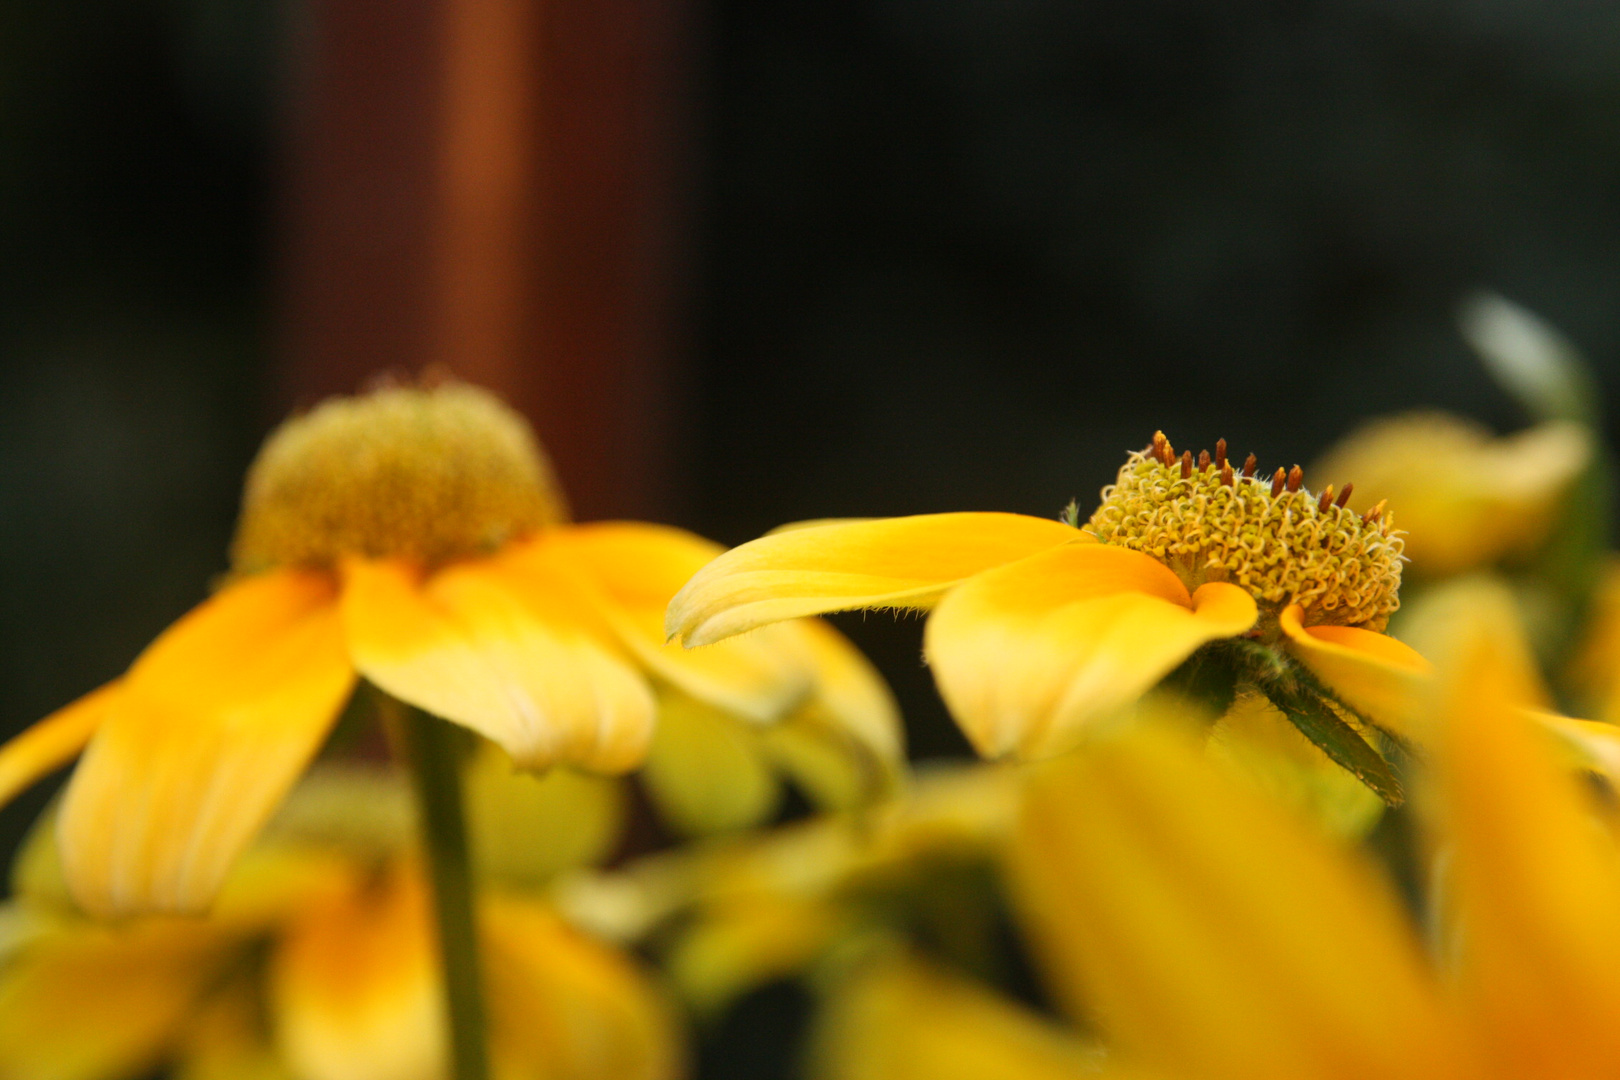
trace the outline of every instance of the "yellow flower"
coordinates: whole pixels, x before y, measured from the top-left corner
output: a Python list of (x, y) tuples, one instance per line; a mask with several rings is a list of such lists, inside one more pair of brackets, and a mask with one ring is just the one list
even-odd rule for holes
[(1050, 984), (1069, 1015), (1096, 1018), (1122, 1063), (1189, 1080), (1235, 1077), (1603, 1077), (1620, 1072), (1620, 933), (1611, 914), (1620, 904), (1620, 851), (1612, 825), (1613, 805), (1595, 797), (1591, 784), (1562, 766), (1558, 748), (1521, 708), (1535, 693), (1529, 662), (1496, 629), (1512, 613), (1505, 600), (1485, 598), (1452, 627), (1438, 658), (1432, 774), (1424, 795), (1435, 871), (1428, 954), (1390, 882), (1361, 858), (1230, 781), (1172, 733), (1146, 728), (1063, 763), (1036, 781), (1024, 810), (1016, 851), (1028, 924)]
[[(824, 680), (826, 645), (800, 626), (777, 628), (710, 653), (687, 654), (663, 643), (661, 612), (676, 588), (718, 551), (708, 542), (675, 529), (636, 523), (567, 524), (549, 469), (522, 419), (481, 390), (453, 383), (429, 387), (394, 387), (324, 404), (273, 433), (249, 473), (228, 583), (157, 638), (122, 678), (49, 717), (0, 750), (0, 800), (85, 751), (64, 798), (59, 829), (66, 876), (80, 904), (95, 912), (200, 909), (320, 747), (360, 675), (392, 696), (491, 738), (526, 769), (568, 764), (611, 774), (637, 766), (645, 756), (654, 729), (655, 687), (671, 689), (752, 724), (774, 723), (838, 692)], [(880, 688), (857, 703), (877, 712), (820, 719), (867, 747), (864, 732), (882, 732), (871, 753), (892, 761), (898, 744), (893, 713)]]
[[(1479, 424), (1443, 413), (1410, 414), (1374, 420), (1357, 429), (1331, 449), (1316, 469), (1357, 478), (1360, 490), (1386, 498), (1399, 509), (1414, 570), (1426, 576), (1452, 575), (1529, 552), (1546, 538), (1573, 483), (1589, 463), (1594, 449), (1590, 430), (1574, 421), (1549, 421), (1507, 437), (1497, 438)], [(1373, 498), (1357, 493), (1348, 501), (1351, 509), (1365, 512)]]
[(1267, 480), (1255, 476), (1253, 457), (1241, 468), (1226, 459), (1224, 439), (1214, 455), (1178, 457), (1160, 433), (1149, 448), (1132, 454), (1084, 527), (1009, 513), (951, 513), (891, 519), (807, 524), (759, 538), (719, 557), (685, 585), (670, 606), (665, 630), (692, 646), (707, 645), (779, 620), (846, 609), (930, 609), (924, 648), (945, 701), (982, 755), (1040, 757), (1070, 749), (1092, 723), (1129, 705), (1207, 643), (1238, 639), (1266, 647), (1260, 666), (1298, 660), (1336, 699), (1316, 711), (1325, 724), (1349, 724), (1336, 710), (1339, 701), (1401, 734), (1428, 666), (1415, 651), (1380, 632), (1398, 603), (1402, 539), (1380, 507), (1364, 516), (1343, 508), (1344, 494), (1306, 492), (1298, 467)]
[[(444, 1016), (428, 890), (413, 860), (399, 854), (390, 834), (409, 832), (406, 794), (381, 777), (321, 774), (313, 805), (298, 795), (268, 839), (239, 861), (206, 919), (149, 914), (115, 924), (93, 922), (59, 906), (49, 843), (33, 843), (18, 868), (19, 899), (3, 911), (14, 932), (0, 950), (0, 1076), (47, 1080), (114, 1080), (168, 1066), (180, 1080), (243, 1078), (318, 1080), (432, 1080), (445, 1074)], [(491, 1025), (491, 1057), (496, 1079), (542, 1076), (608, 1080), (670, 1080), (682, 1071), (681, 1039), (669, 1004), (631, 958), (573, 928), (540, 901), (498, 883), (480, 900), (481, 941)]]

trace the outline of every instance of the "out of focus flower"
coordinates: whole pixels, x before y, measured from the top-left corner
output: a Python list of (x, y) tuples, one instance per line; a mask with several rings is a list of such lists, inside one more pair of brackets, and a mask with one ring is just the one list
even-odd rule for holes
[[(99, 913), (200, 909), (321, 746), (360, 675), (398, 699), (464, 726), (496, 742), (523, 768), (571, 765), (612, 774), (640, 764), (652, 743), (658, 692), (683, 695), (739, 726), (735, 739), (748, 743), (747, 726), (802, 721), (799, 742), (775, 752), (772, 766), (828, 774), (824, 758), (841, 754), (870, 758), (866, 774), (882, 774), (898, 761), (898, 729), (886, 693), (842, 640), (821, 629), (786, 626), (704, 653), (687, 653), (663, 643), (662, 611), (677, 587), (719, 549), (676, 529), (633, 523), (568, 525), (550, 471), (525, 422), (490, 395), (464, 384), (393, 388), (327, 403), (282, 425), (268, 440), (249, 474), (228, 582), (156, 639), (123, 677), (51, 716), (0, 750), (0, 799), (85, 751), (63, 801), (59, 827), (65, 874), (79, 903)], [(658, 769), (660, 791), (689, 783), (694, 766), (675, 733)]]
[[(86, 920), (68, 908), (49, 839), (36, 835), (13, 875), (18, 897), (3, 914), (8, 930), (0, 947), (0, 1077), (34, 1080), (115, 1080), (168, 1066), (180, 1080), (433, 1080), (445, 1074), (445, 1023), (428, 896), (416, 863), (399, 852), (410, 825), (406, 794), (383, 776), (321, 773), (290, 804), (266, 840), (239, 861), (206, 919), (148, 915), (111, 925)], [(669, 1006), (632, 958), (567, 924), (556, 912), (495, 874), (481, 902), (480, 921), (494, 1076), (616, 1080), (668, 1080), (681, 1072), (680, 1038)], [(499, 823), (475, 813), (475, 827), (499, 833)]]
[(972, 967), (990, 942), (992, 878), (1017, 812), (1018, 776), (1004, 767), (952, 767), (931, 768), (918, 775), (903, 797), (855, 815), (828, 815), (756, 835), (651, 856), (621, 871), (573, 878), (561, 887), (560, 902), (573, 919), (611, 939), (658, 941), (669, 978), (696, 1014), (710, 1017), (750, 990), (777, 979), (814, 976), (822, 967), (920, 930)]
[(1051, 521), (1011, 514), (965, 513), (815, 524), (783, 530), (733, 549), (697, 573), (670, 605), (666, 630), (697, 647), (784, 619), (844, 609), (931, 609), (924, 646), (942, 695), (977, 749), (986, 756), (1045, 757), (1071, 748), (1095, 722), (1125, 708), (1197, 652), (1226, 673), (1224, 709), (1238, 675), (1258, 686), (1335, 759), (1396, 800), (1395, 782), (1346, 707), (1402, 733), (1428, 666), (1416, 652), (1381, 632), (1398, 603), (1403, 541), (1380, 506), (1362, 515), (1343, 505), (1349, 491), (1310, 493), (1297, 466), (1261, 480), (1252, 457), (1240, 467), (1227, 460), (1224, 440), (1209, 454), (1177, 456), (1161, 432), (1147, 449), (1132, 453), (1087, 524)]
[(1447, 576), (1530, 553), (1547, 538), (1573, 485), (1591, 459), (1595, 447), (1589, 428), (1568, 420), (1551, 420), (1510, 436), (1497, 438), (1479, 424), (1443, 413), (1424, 412), (1374, 420), (1355, 430), (1328, 452), (1316, 469), (1335, 475), (1355, 476), (1358, 485), (1347, 505), (1360, 513), (1374, 506), (1373, 492), (1396, 508), (1407, 535), (1405, 550), (1416, 572), (1432, 577)]
[(1051, 989), (1067, 1013), (1100, 1024), (1119, 1066), (1176, 1077), (1600, 1077), (1620, 1072), (1620, 932), (1610, 914), (1620, 905), (1620, 858), (1609, 805), (1565, 766), (1558, 745), (1522, 709), (1536, 694), (1530, 660), (1496, 629), (1513, 615), (1505, 600), (1486, 592), (1463, 604), (1438, 647), (1432, 770), (1421, 800), (1435, 858), (1431, 951), (1427, 954), (1394, 888), (1373, 866), (1230, 780), (1172, 732), (1145, 726), (1057, 765), (1033, 783), (1015, 845), (1029, 927)]

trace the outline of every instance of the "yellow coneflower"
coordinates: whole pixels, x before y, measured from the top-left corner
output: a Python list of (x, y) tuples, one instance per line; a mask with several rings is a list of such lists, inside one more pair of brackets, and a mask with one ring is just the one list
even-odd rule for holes
[(1345, 765), (1396, 798), (1395, 783), (1359, 736), (1323, 735), (1324, 727), (1357, 728), (1357, 713), (1402, 734), (1428, 666), (1414, 650), (1381, 632), (1399, 602), (1403, 540), (1382, 503), (1362, 515), (1345, 508), (1351, 488), (1307, 492), (1299, 466), (1262, 478), (1252, 455), (1241, 466), (1228, 459), (1224, 439), (1213, 454), (1176, 453), (1161, 432), (1146, 449), (1131, 454), (1089, 521), (1055, 521), (1003, 513), (954, 513), (806, 525), (773, 533), (722, 555), (685, 585), (670, 606), (665, 630), (696, 647), (787, 618), (848, 609), (930, 609), (924, 648), (945, 701), (982, 755), (1044, 757), (1071, 748), (1088, 725), (1134, 701), (1208, 643), (1233, 642), (1210, 668), (1234, 667), (1254, 681)]
[[(675, 589), (719, 549), (677, 529), (638, 523), (570, 524), (545, 460), (525, 422), (484, 390), (451, 382), (428, 386), (395, 386), (323, 404), (273, 432), (249, 472), (228, 580), (215, 594), (155, 639), (123, 677), (51, 716), (0, 749), (0, 800), (85, 750), (66, 792), (58, 829), (67, 879), (82, 906), (99, 913), (199, 909), (320, 747), (360, 675), (393, 697), (493, 739), (523, 768), (571, 765), (612, 773), (639, 765), (653, 736), (657, 691), (670, 690), (756, 724), (776, 722), (828, 694), (826, 649), (849, 649), (795, 626), (748, 638), (715, 653), (686, 653), (663, 643), (662, 611)], [(888, 761), (899, 756), (893, 710), (879, 689), (856, 702), (878, 712), (835, 720), (880, 736), (869, 744)]]

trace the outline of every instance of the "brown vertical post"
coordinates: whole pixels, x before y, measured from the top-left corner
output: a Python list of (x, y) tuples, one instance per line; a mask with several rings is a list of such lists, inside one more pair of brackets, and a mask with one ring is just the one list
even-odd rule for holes
[(670, 511), (673, 245), (682, 110), (679, 59), (683, 27), (680, 0), (316, 0), (302, 62), (287, 198), (283, 403), (304, 403), (353, 388), (377, 370), (413, 371), (434, 363), (498, 390), (535, 420), (581, 517), (662, 515)]

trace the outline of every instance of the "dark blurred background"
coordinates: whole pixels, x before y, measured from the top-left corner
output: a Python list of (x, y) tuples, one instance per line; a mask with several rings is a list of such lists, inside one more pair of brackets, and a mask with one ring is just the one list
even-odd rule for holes
[[(1620, 366), (1620, 9), (1574, 0), (1323, 0), (1319, 2), (816, 0), (681, 5), (670, 0), (398, 0), (63, 0), (0, 5), (0, 646), (0, 730), (11, 732), (114, 675), (222, 571), (242, 469), (276, 417), (378, 370), (441, 362), (502, 390), (541, 426), (583, 516), (659, 517), (733, 543), (795, 518), (987, 508), (1055, 515), (1072, 495), (1086, 502), (1157, 426), (1193, 447), (1223, 436), (1272, 465), (1308, 460), (1362, 416), (1417, 405), (1446, 406), (1508, 429), (1522, 422), (1474, 364), (1453, 328), (1458, 298), (1489, 286), (1545, 315), (1585, 349), (1612, 391)], [(842, 619), (902, 692), (918, 755), (960, 752), (920, 663), (918, 625), (882, 617)], [(42, 789), (0, 815), (5, 847), (45, 801)]]

